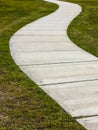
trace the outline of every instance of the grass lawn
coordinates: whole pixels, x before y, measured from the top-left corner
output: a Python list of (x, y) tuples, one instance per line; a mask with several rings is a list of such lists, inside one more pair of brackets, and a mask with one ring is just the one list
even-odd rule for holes
[(78, 17), (73, 20), (68, 29), (68, 34), (71, 40), (79, 46), (89, 52), (98, 57), (98, 0), (63, 0), (66, 1), (76, 3), (80, 5), (81, 7), (82, 5), (83, 11)]
[[(26, 24), (39, 18), (52, 12), (58, 8), (57, 5), (49, 3), (44, 2), (41, 0), (1, 0), (4, 1), (0, 3), (0, 130), (84, 130), (77, 122), (66, 113), (64, 113), (58, 105), (48, 96), (33, 82), (16, 66), (10, 55), (9, 46), (9, 40), (13, 33)], [(94, 17), (93, 14), (92, 17)], [(96, 23), (96, 18), (95, 21)]]

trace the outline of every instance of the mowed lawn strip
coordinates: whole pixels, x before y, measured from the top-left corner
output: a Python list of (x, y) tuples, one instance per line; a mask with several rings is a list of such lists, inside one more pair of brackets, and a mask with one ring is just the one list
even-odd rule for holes
[(19, 69), (15, 64), (10, 54), (9, 47), (9, 41), (11, 36), (20, 28), (28, 23), (48, 14), (52, 12), (58, 8), (58, 6), (54, 4), (48, 3), (41, 0), (3, 0), (0, 4), (0, 130), (85, 130), (72, 118), (66, 113), (62, 111), (62, 110), (56, 102), (55, 102), (46, 94)]
[(98, 0), (63, 0), (66, 1), (78, 4), (81, 6), (82, 6), (83, 10), (80, 15), (73, 20), (69, 26), (68, 30), (68, 34), (71, 40), (80, 47), (84, 49), (89, 52), (98, 57)]

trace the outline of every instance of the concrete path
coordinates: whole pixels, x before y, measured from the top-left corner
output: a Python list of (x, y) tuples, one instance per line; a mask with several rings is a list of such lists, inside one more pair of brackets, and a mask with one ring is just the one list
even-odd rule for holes
[(75, 4), (70, 3), (66, 2), (62, 2), (55, 0), (46, 0), (55, 3), (59, 4), (59, 9), (53, 13), (49, 15), (27, 25), (21, 29), (13, 35), (10, 41), (10, 46), (11, 54), (16, 63), (21, 69), (25, 73), (34, 81), (49, 95), (66, 111), (73, 117), (88, 130), (98, 130), (98, 58), (86, 52), (78, 47), (68, 38), (66, 30), (67, 30), (68, 26), (73, 19), (81, 12), (81, 7)]

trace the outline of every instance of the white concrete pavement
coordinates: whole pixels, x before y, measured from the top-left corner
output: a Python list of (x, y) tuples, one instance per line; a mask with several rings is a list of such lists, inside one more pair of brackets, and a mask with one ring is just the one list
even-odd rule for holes
[(54, 0), (45, 0), (47, 1), (55, 3), (59, 5), (59, 9), (53, 13), (36, 21), (29, 24), (22, 28), (13, 35), (10, 41), (10, 48), (11, 54), (16, 63), (21, 69), (25, 73), (34, 81), (49, 95), (66, 111), (73, 117), (88, 130), (98, 130), (98, 58), (86, 52), (77, 46), (68, 38), (67, 34), (67, 30), (68, 26), (73, 19), (82, 11), (81, 7), (75, 4), (71, 3)]

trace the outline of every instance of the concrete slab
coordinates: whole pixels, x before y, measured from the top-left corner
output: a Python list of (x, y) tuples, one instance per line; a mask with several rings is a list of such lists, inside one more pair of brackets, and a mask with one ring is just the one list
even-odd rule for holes
[(35, 35), (40, 36), (46, 36), (44, 35), (49, 36), (66, 36), (67, 35), (65, 31), (51, 31), (53, 32), (49, 31), (32, 31), (22, 30), (24, 31), (19, 31), (14, 34), (16, 36), (22, 36), (20, 35), (25, 36), (29, 36), (27, 35), (32, 36), (37, 36)]
[[(42, 43), (37, 42), (34, 42), (30, 43), (24, 43), (26, 44), (22, 43), (15, 43), (15, 45), (13, 42), (10, 48), (12, 52), (27, 52), (34, 51), (32, 52), (37, 51), (62, 51), (66, 50), (64, 51), (70, 50), (68, 51), (73, 50), (71, 51), (75, 50), (73, 51), (77, 50), (76, 51), (82, 50), (78, 47), (77, 46), (73, 46), (73, 44), (70, 44), (67, 42), (68, 43), (64, 42), (58, 42), (60, 43), (54, 42), (40, 42)], [(14, 46), (12, 45), (14, 44)]]
[(80, 81), (78, 82), (89, 80), (93, 80), (98, 79), (98, 62), (87, 62), (81, 63), (82, 62), (78, 63), (74, 63), (60, 64), (43, 65), (37, 66), (38, 65), (33, 66), (35, 65), (23, 66), (21, 66), (21, 69), (33, 80), (39, 85), (51, 84), (66, 83), (75, 82)]
[(32, 42), (60, 42), (69, 41), (69, 39), (68, 39), (63, 36), (57, 36), (59, 37), (55, 36), (13, 36), (10, 42), (14, 42), (15, 43), (19, 42), (23, 43)]
[[(90, 95), (89, 97), (82, 99), (78, 99), (75, 101), (73, 100), (69, 101), (65, 101), (64, 104), (65, 108), (67, 105), (67, 108), (71, 114), (72, 116), (76, 117), (83, 116), (87, 116), (98, 115), (98, 104), (97, 106), (98, 100), (98, 93), (95, 97), (95, 95)], [(92, 96), (94, 97), (91, 97)]]
[(48, 31), (46, 30), (52, 31), (54, 27), (55, 32), (56, 31), (64, 31), (66, 29), (64, 27), (60, 26), (61, 27), (57, 26), (59, 27), (55, 26), (41, 26), (37, 27), (39, 26), (34, 27), (33, 25), (30, 27), (28, 26), (20, 30), (24, 30), (24, 29), (28, 31)]
[(97, 105), (98, 99), (98, 80), (93, 81), (80, 82), (68, 83), (59, 84), (49, 85), (45, 85), (39, 86), (47, 93), (62, 106), (64, 110), (65, 110), (74, 117), (85, 116), (87, 116), (98, 115), (98, 103)]
[(13, 56), (15, 60), (18, 65), (30, 65), (34, 64), (32, 65), (39, 64), (52, 64), (57, 63), (55, 64), (59, 63), (66, 62), (64, 63), (71, 62), (79, 62), (90, 61), (94, 61), (98, 59), (92, 55), (89, 54), (83, 51), (50, 51), (52, 52), (48, 51), (40, 51), (38, 52), (24, 52), (14, 53), (13, 51)]
[(94, 116), (94, 117), (83, 118), (81, 119), (77, 119), (78, 122), (82, 125), (88, 130), (98, 130), (98, 116)]

